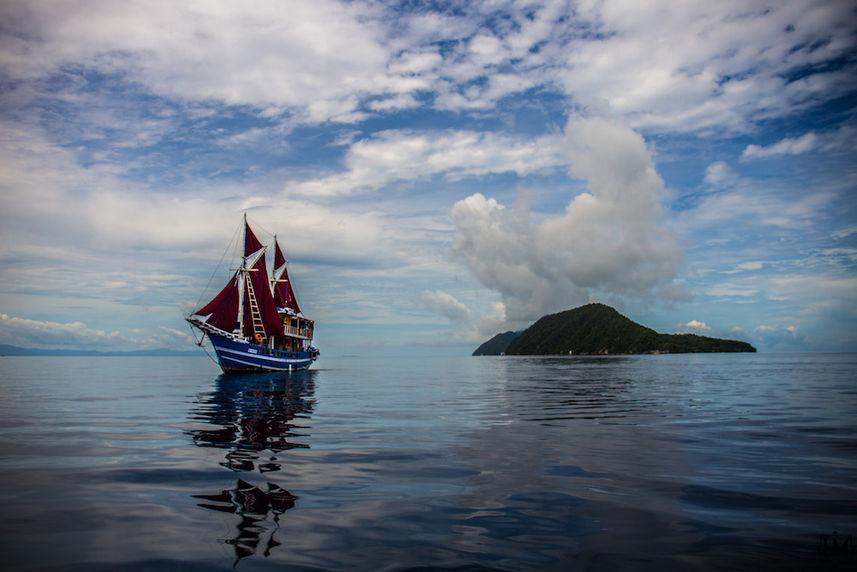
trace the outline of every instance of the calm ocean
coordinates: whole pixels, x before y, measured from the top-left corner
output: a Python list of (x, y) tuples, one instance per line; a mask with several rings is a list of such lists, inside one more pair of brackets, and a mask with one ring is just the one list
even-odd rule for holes
[(442, 568), (460, 570), (851, 570), (857, 563), (855, 550), (832, 547), (857, 534), (857, 355), (698, 354), (657, 356), (532, 358), (508, 357), (379, 358), (322, 356), (314, 370), (290, 375), (223, 376), (207, 358), (0, 357), (0, 496), (0, 551), (3, 570), (394, 570)]

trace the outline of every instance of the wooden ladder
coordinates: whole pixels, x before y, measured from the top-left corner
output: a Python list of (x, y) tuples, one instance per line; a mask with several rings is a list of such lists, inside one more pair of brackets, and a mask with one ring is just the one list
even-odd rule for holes
[[(252, 282), (252, 281), (248, 275), (246, 279), (250, 304), (251, 315), (253, 326), (253, 341), (261, 345), (265, 345), (267, 338), (259, 309)], [(260, 341), (255, 337), (261, 334), (262, 340)]]

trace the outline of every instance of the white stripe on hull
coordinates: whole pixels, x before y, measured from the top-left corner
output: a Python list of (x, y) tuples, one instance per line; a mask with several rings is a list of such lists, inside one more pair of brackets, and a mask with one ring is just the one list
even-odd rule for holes
[[(249, 353), (250, 352), (242, 352), (224, 348), (219, 348), (215, 347), (220, 352), (222, 352), (242, 356), (251, 356), (255, 359), (265, 360), (279, 364), (300, 363), (306, 361), (306, 359), (298, 359), (280, 358)], [(248, 363), (248, 365), (256, 365), (249, 362), (240, 362), (243, 363)], [(230, 357), (228, 359), (239, 361), (234, 358)]]
[[(232, 362), (250, 367), (250, 368), (271, 370), (274, 371), (292, 371), (302, 369), (307, 369), (311, 365), (311, 361), (301, 366), (296, 366), (298, 365), (282, 368), (277, 368), (270, 366), (257, 364), (229, 357), (225, 357), (222, 361), (227, 362)], [(224, 367), (229, 368), (227, 364), (222, 364)], [(233, 369), (246, 369), (238, 367)]]
[[(245, 349), (234, 349), (219, 345), (212, 339), (214, 347), (224, 371), (228, 369), (239, 371), (259, 370), (264, 371), (291, 371), (307, 369), (311, 366), (313, 360), (309, 357), (305, 358), (291, 358), (271, 356), (250, 352), (249, 349), (254, 346), (247, 345)], [(264, 351), (268, 348), (258, 348)]]

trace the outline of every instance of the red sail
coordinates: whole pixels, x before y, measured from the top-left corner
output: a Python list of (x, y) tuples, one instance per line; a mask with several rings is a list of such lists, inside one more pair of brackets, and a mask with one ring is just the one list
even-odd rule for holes
[(194, 313), (201, 316), (212, 314), (206, 322), (212, 325), (223, 330), (230, 332), (237, 326), (238, 320), (239, 301), (238, 274), (236, 273), (227, 285), (215, 298), (202, 308)]
[(245, 241), (244, 256), (247, 257), (264, 247), (255, 235), (246, 221), (246, 216), (245, 218)]
[(285, 264), (286, 264), (286, 260), (282, 251), (279, 245), (275, 234), (275, 239), (274, 246), (275, 254), (274, 267), (275, 271)]
[[(260, 315), (265, 329), (265, 337), (276, 336), (284, 336), (283, 324), (277, 312), (269, 285), (269, 279), (266, 264), (266, 258), (264, 252), (256, 262), (252, 271), (246, 273), (247, 279), (252, 281), (252, 286)], [(251, 338), (255, 336), (250, 300), (249, 289), (245, 289), (244, 302), (244, 332), (246, 337)]]
[(296, 313), (300, 313), (300, 309), (287, 271), (285, 258), (277, 242), (275, 240), (275, 262), (274, 266), (275, 272), (275, 277), (277, 277), (277, 273), (281, 267), (282, 272), (274, 283), (273, 292), (274, 300), (277, 307), (291, 309)]

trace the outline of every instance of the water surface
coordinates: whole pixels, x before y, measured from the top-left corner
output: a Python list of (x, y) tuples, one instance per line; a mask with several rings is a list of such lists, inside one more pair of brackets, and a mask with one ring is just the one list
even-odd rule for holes
[(856, 355), (699, 354), (625, 357), (497, 358), (322, 358), (312, 371), (286, 375), (223, 376), (207, 358), (0, 357), (4, 399), (0, 405), (0, 471), (3, 517), (0, 523), (4, 569), (111, 570), (270, 570), (402, 570), (421, 567), (480, 570), (847, 569), (857, 563), (853, 551), (830, 548), (833, 539), (857, 534), (857, 360)]

